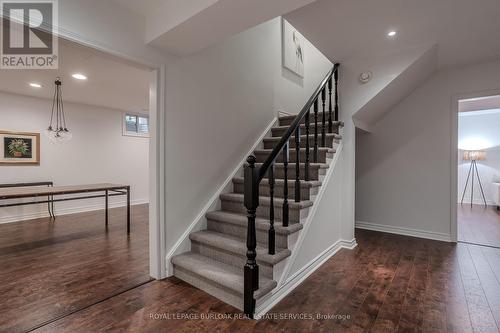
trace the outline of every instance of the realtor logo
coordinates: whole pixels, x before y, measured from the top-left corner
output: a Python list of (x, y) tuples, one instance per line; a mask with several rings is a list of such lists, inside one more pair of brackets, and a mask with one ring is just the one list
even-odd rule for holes
[(58, 41), (56, 28), (58, 15), (57, 8), (57, 0), (33, 0), (29, 1), (21, 0), (1, 0), (2, 26), (1, 59), (0, 68), (5, 69), (57, 69), (58, 65)]

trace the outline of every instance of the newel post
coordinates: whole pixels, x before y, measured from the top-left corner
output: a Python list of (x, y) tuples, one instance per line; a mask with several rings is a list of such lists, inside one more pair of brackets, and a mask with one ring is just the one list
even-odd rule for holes
[(247, 260), (244, 269), (244, 312), (249, 318), (253, 318), (255, 310), (255, 306), (254, 291), (258, 290), (259, 282), (259, 268), (256, 262), (256, 227), (255, 223), (256, 215), (256, 211), (259, 204), (259, 181), (258, 179), (259, 171), (255, 166), (256, 160), (255, 156), (252, 155), (247, 158), (247, 163), (244, 169), (244, 204), (247, 210), (248, 225), (247, 228), (247, 253), (246, 251)]

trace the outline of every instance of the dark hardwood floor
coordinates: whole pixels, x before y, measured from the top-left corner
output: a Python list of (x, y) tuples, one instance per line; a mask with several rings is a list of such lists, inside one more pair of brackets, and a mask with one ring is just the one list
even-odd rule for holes
[[(175, 278), (151, 282), (40, 328), (38, 332), (267, 332), (498, 332), (500, 321), (500, 249), (460, 243), (454, 244), (361, 230), (357, 230), (356, 235), (359, 245), (354, 251), (342, 250), (322, 266), (273, 309), (267, 318), (254, 321), (235, 318), (240, 312), (197, 289)], [(218, 319), (202, 318), (209, 315), (223, 317)], [(318, 315), (339, 317), (317, 319)], [(296, 315), (303, 319), (284, 318)]]
[(107, 233), (104, 222), (104, 211), (100, 211), (60, 216), (53, 222), (49, 219), (41, 219), (0, 225), (0, 332), (12, 333), (25, 331), (93, 304), (108, 297), (149, 281), (148, 238), (148, 205), (132, 206), (132, 234), (127, 238), (126, 229), (126, 208), (110, 209), (110, 221)]
[(458, 240), (465, 242), (490, 246), (500, 247), (500, 212), (495, 207), (491, 206), (486, 207), (482, 205), (473, 205), (471, 209), (470, 205), (465, 204), (463, 205), (458, 205), (457, 215), (458, 225)]

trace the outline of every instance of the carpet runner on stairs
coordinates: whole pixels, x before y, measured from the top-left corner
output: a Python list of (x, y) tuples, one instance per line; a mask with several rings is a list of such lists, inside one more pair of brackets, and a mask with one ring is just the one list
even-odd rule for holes
[[(242, 177), (234, 177), (233, 182), (233, 192), (220, 195), (220, 210), (206, 213), (207, 229), (190, 234), (191, 250), (171, 258), (175, 276), (239, 309), (243, 309), (243, 269), (246, 259), (246, 240), (247, 222), (246, 209), (243, 204), (244, 183)], [(302, 136), (300, 155), (300, 175), (301, 201), (296, 203), (292, 199), (294, 195), (295, 163), (296, 154), (290, 154), (290, 162), (288, 169), (289, 226), (285, 227), (280, 223), (284, 193), (284, 164), (281, 156), (276, 160), (274, 196), (276, 241), (276, 254), (268, 255), (269, 205), (270, 205), (268, 180), (264, 178), (260, 186), (260, 203), (257, 213), (256, 225), (257, 233), (257, 262), (259, 266), (259, 288), (254, 295), (257, 303), (276, 287), (286, 259), (291, 255), (297, 234), (302, 228), (302, 222), (307, 218), (309, 211), (322, 184), (322, 180), (331, 162), (341, 138), (339, 134), (340, 122), (334, 122), (334, 133), (326, 133), (326, 146), (318, 149), (318, 163), (310, 163), (310, 180), (304, 181), (306, 135)], [(264, 138), (262, 148), (254, 151), (258, 167), (262, 164), (296, 117), (294, 116), (279, 117), (279, 124), (271, 129), (271, 137)], [(290, 139), (290, 146), (295, 153), (295, 142)], [(313, 146), (314, 137), (310, 134), (310, 147)], [(314, 127), (312, 118), (310, 128)]]

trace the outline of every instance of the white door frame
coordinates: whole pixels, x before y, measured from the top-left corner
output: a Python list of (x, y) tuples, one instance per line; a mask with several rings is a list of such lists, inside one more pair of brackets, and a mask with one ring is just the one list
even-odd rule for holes
[(458, 125), (459, 103), (460, 100), (473, 98), (493, 96), (500, 95), (500, 89), (496, 89), (494, 90), (488, 90), (466, 93), (457, 94), (452, 96), (451, 128), (452, 137), (451, 138), (451, 166), (450, 173), (451, 187), (450, 218), (451, 216), (450, 226), (451, 242), (458, 242), (458, 231), (457, 208), (458, 186)]
[(166, 123), (165, 100), (166, 74), (166, 67), (162, 66), (152, 72), (152, 76), (150, 90), (150, 115), (151, 123), (149, 163), (149, 187), (150, 191), (149, 218), (149, 246), (150, 276), (156, 279), (162, 279), (167, 277), (166, 270), (166, 223), (165, 204), (166, 200), (165, 161), (165, 141)]
[(165, 167), (165, 123), (166, 115), (165, 104), (166, 82), (166, 64), (153, 64), (145, 60), (127, 56), (114, 50), (101, 46), (96, 42), (87, 40), (78, 35), (72, 33), (59, 28), (59, 38), (94, 49), (148, 68), (152, 70), (150, 89), (150, 138), (149, 161), (149, 248), (150, 276), (155, 279), (161, 279), (166, 278), (166, 237), (165, 200), (166, 196)]

